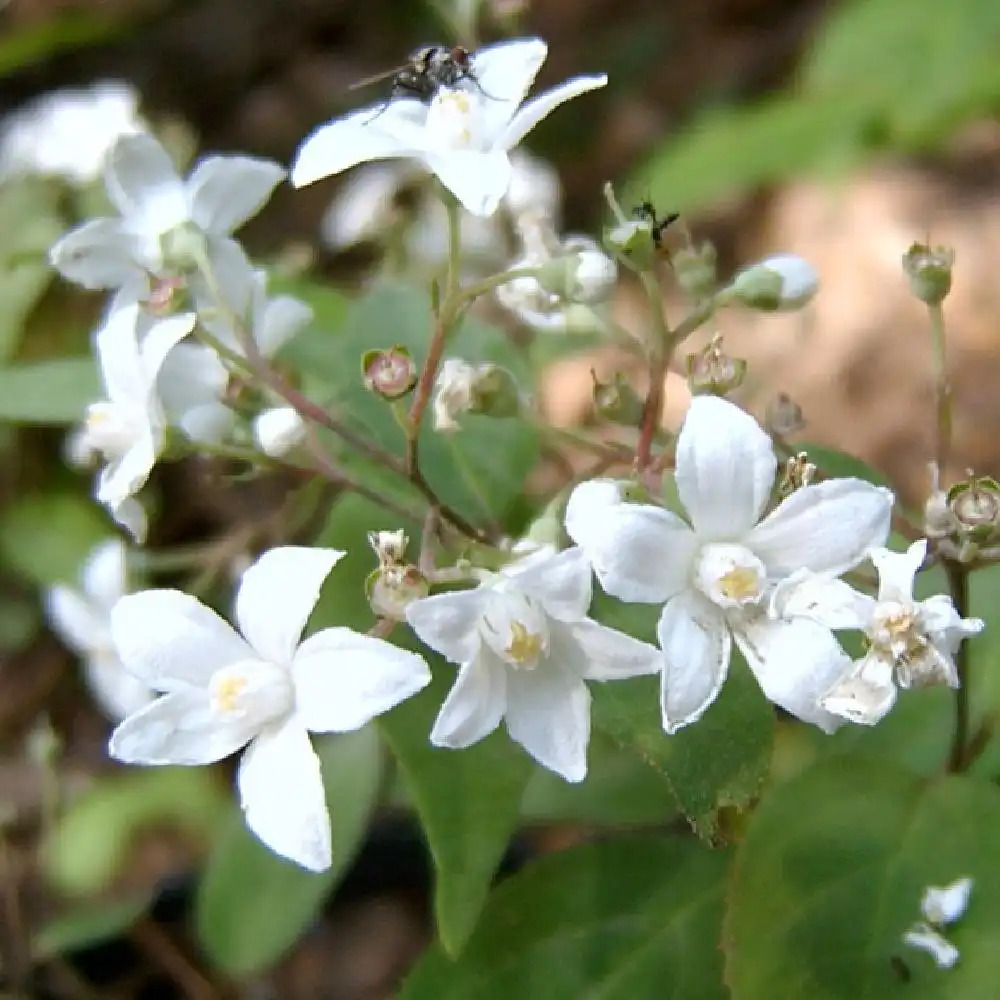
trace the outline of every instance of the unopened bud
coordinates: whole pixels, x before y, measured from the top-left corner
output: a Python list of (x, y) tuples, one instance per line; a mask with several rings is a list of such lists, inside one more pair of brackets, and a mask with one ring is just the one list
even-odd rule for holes
[(565, 242), (564, 246), (569, 252), (567, 259), (567, 298), (574, 303), (594, 304), (606, 300), (611, 293), (617, 281), (617, 268), (613, 260), (601, 250), (597, 243), (589, 238), (576, 238)]
[(671, 261), (678, 283), (692, 298), (699, 301), (707, 298), (715, 292), (717, 285), (717, 255), (714, 245), (706, 241), (699, 246), (682, 246), (671, 253)]
[(688, 382), (692, 395), (711, 395), (724, 396), (736, 389), (744, 382), (748, 363), (743, 359), (731, 358), (723, 352), (721, 335), (716, 334), (702, 351), (686, 356), (686, 363)]
[(600, 382), (595, 372), (591, 370), (593, 382), (593, 401), (595, 412), (602, 417), (614, 423), (635, 428), (641, 421), (644, 405), (642, 400), (623, 373), (615, 373), (609, 383)]
[(404, 620), (406, 607), (414, 601), (426, 597), (429, 592), (429, 583), (422, 573), (413, 565), (387, 565), (379, 568), (369, 575), (366, 582), (366, 595), (373, 612), (379, 617), (397, 621)]
[(768, 257), (738, 274), (726, 291), (729, 297), (749, 307), (763, 311), (786, 311), (799, 309), (811, 300), (818, 288), (818, 277), (813, 267), (804, 259), (794, 254), (782, 254)]
[(362, 372), (365, 385), (368, 390), (387, 400), (395, 400), (409, 393), (417, 383), (417, 372), (415, 364), (407, 348), (400, 344), (388, 350), (370, 350), (362, 356)]
[(783, 391), (768, 403), (765, 413), (765, 428), (773, 434), (782, 437), (796, 433), (803, 429), (806, 425), (801, 406)]
[(460, 430), (458, 419), (465, 412), (497, 417), (508, 417), (519, 413), (522, 403), (521, 394), (511, 373), (493, 363), (471, 364), (460, 359), (446, 359), (437, 376), (433, 403), (434, 425), (436, 430), (450, 432)]
[(304, 440), (306, 433), (305, 423), (296, 410), (291, 407), (278, 407), (265, 410), (256, 417), (253, 423), (254, 438), (261, 450), (270, 457), (279, 458), (288, 454)]
[(951, 287), (953, 266), (955, 258), (954, 249), (946, 247), (932, 247), (918, 243), (913, 243), (902, 258), (903, 269), (909, 281), (912, 292), (920, 300), (930, 305), (938, 305), (948, 294)]
[(405, 563), (405, 554), (408, 543), (408, 538), (403, 528), (395, 531), (380, 531), (368, 533), (368, 539), (381, 567), (399, 565)]
[(648, 271), (656, 261), (656, 248), (653, 238), (653, 222), (644, 218), (625, 219), (604, 231), (604, 245), (631, 268), (637, 271)]

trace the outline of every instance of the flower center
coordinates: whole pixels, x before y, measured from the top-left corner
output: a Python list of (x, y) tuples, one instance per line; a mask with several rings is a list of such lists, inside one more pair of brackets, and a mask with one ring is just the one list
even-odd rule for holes
[(876, 607), (873, 617), (871, 636), (873, 643), (877, 646), (890, 649), (896, 656), (913, 643), (914, 636), (919, 632), (917, 618), (914, 607), (898, 602), (882, 602)]
[(429, 107), (425, 124), (426, 132), (432, 146), (449, 150), (478, 149), (483, 145), (479, 137), (478, 118), (479, 101), (474, 93), (465, 90), (440, 88)]
[(213, 674), (208, 685), (211, 710), (218, 719), (229, 721), (240, 720), (255, 728), (289, 713), (294, 706), (294, 691), (288, 670), (275, 664), (257, 660), (247, 660), (224, 666)]
[(709, 544), (702, 548), (695, 570), (695, 584), (712, 602), (724, 609), (738, 609), (759, 603), (766, 579), (766, 571), (761, 561), (744, 546), (729, 544)]
[(530, 670), (535, 668), (548, 652), (549, 632), (545, 612), (537, 603), (504, 581), (493, 592), (491, 601), (481, 621), (481, 633), (488, 646), (505, 662), (518, 669)]

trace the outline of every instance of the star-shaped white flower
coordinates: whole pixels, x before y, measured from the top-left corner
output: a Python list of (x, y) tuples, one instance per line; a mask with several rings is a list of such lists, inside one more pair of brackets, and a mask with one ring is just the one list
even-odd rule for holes
[(191, 312), (159, 320), (140, 334), (144, 321), (139, 304), (133, 303), (112, 310), (96, 336), (96, 349), (108, 398), (90, 405), (73, 447), (79, 453), (101, 454), (107, 463), (99, 475), (95, 491), (96, 499), (108, 507), (114, 519), (127, 528), (138, 541), (143, 539), (146, 527), (144, 515), (132, 497), (145, 483), (164, 445), (167, 422), (156, 388), (157, 378), (169, 351), (194, 328), (195, 318)]
[(876, 598), (856, 591), (845, 582), (803, 574), (788, 581), (775, 596), (775, 608), (783, 615), (806, 615), (832, 629), (854, 629), (864, 631), (870, 648), (824, 695), (823, 702), (827, 709), (852, 721), (868, 724), (878, 723), (895, 702), (895, 681), (904, 689), (935, 684), (960, 685), (954, 658), (963, 639), (978, 634), (985, 625), (981, 619), (962, 619), (949, 596), (939, 594), (918, 602), (913, 595), (914, 580), (927, 554), (926, 538), (912, 543), (904, 554), (877, 547), (869, 555), (879, 574), (879, 586)]
[(590, 695), (584, 680), (608, 681), (657, 672), (659, 657), (658, 649), (593, 621), (585, 615), (591, 600), (592, 576), (584, 554), (576, 548), (556, 554), (548, 547), (505, 568), (474, 589), (437, 595), (412, 602), (406, 607), (406, 619), (422, 641), (461, 667), (434, 725), (430, 738), (433, 744), (459, 750), (483, 739), (504, 720), (509, 733), (536, 761), (574, 783), (586, 776), (586, 755), (590, 729)]
[(301, 145), (291, 171), (292, 184), (298, 188), (367, 161), (413, 157), (438, 177), (470, 213), (483, 216), (493, 215), (512, 182), (509, 153), (532, 128), (560, 104), (607, 83), (605, 74), (575, 77), (526, 103), (522, 103), (548, 53), (544, 42), (536, 38), (510, 41), (479, 50), (472, 58), (472, 77), (451, 88), (441, 87), (428, 105), (413, 99), (394, 99), (387, 104), (362, 109), (318, 128)]
[(697, 720), (715, 699), (726, 676), (733, 637), (769, 699), (804, 720), (831, 731), (841, 721), (819, 705), (819, 698), (843, 671), (845, 656), (829, 629), (806, 618), (777, 619), (768, 614), (769, 596), (780, 581), (803, 567), (833, 576), (852, 568), (887, 537), (893, 497), (889, 491), (856, 479), (835, 479), (798, 489), (769, 514), (762, 517), (770, 499), (777, 465), (771, 442), (752, 417), (725, 400), (704, 395), (693, 400), (677, 442), (675, 479), (678, 493), (691, 523), (656, 505), (624, 503), (621, 484), (606, 479), (583, 483), (571, 494), (566, 513), (566, 530), (588, 556), (605, 591), (625, 602), (664, 603), (657, 630), (663, 654), (661, 696), (662, 723), (668, 734)]
[(45, 602), (46, 615), (54, 631), (81, 659), (89, 688), (103, 711), (116, 721), (148, 704), (155, 696), (148, 686), (125, 669), (113, 646), (110, 627), (111, 609), (126, 592), (126, 570), (125, 547), (120, 539), (112, 539), (98, 545), (88, 557), (81, 570), (79, 589), (60, 583), (48, 590)]
[(245, 260), (241, 247), (229, 236), (260, 210), (286, 172), (271, 161), (242, 156), (214, 156), (203, 159), (185, 181), (179, 176), (167, 152), (151, 134), (139, 134), (120, 138), (108, 157), (105, 168), (105, 182), (110, 200), (121, 215), (88, 221), (63, 236), (50, 250), (50, 260), (63, 276), (87, 288), (120, 288), (124, 301), (148, 299), (154, 278), (177, 275), (194, 267), (190, 248), (201, 244), (223, 284), (228, 271), (240, 268)]
[(266, 552), (243, 574), (236, 601), (237, 631), (197, 599), (176, 590), (151, 590), (124, 597), (112, 611), (112, 637), (124, 664), (162, 695), (153, 704), (124, 720), (111, 737), (110, 753), (119, 760), (138, 764), (197, 765), (215, 762), (249, 744), (239, 764), (238, 787), (248, 826), (270, 849), (310, 870), (321, 871), (331, 864), (330, 825), (318, 761), (307, 734), (354, 731), (418, 691), (431, 680), (423, 658), (382, 641), (341, 627), (323, 629), (300, 643), (300, 636), (327, 575), (344, 553), (335, 550), (281, 547)]

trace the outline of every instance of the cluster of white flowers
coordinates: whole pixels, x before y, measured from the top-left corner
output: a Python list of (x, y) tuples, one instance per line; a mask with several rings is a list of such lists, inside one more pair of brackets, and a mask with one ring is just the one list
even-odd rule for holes
[[(426, 577), (405, 562), (403, 533), (373, 536), (383, 577), (369, 596), (387, 621), (405, 620), (423, 643), (459, 667), (429, 736), (432, 744), (455, 749), (468, 747), (500, 726), (538, 762), (573, 783), (586, 776), (592, 683), (658, 674), (663, 729), (669, 734), (700, 719), (722, 689), (735, 641), (769, 700), (829, 732), (845, 719), (872, 724), (890, 709), (897, 684), (958, 683), (953, 657), (962, 639), (982, 623), (959, 618), (948, 597), (915, 602), (911, 585), (927, 548), (919, 542), (903, 556), (884, 550), (894, 498), (889, 491), (856, 479), (832, 479), (797, 489), (775, 505), (777, 460), (771, 440), (754, 419), (730, 402), (708, 396), (694, 399), (677, 441), (674, 480), (687, 520), (653, 502), (632, 502), (630, 483), (601, 478), (576, 485), (565, 508), (566, 550), (544, 545), (492, 572), (468, 566), (449, 579), (475, 579), (477, 587), (427, 596)], [(118, 720), (109, 748), (117, 759), (140, 764), (209, 764), (245, 748), (237, 778), (248, 826), (277, 853), (315, 871), (330, 865), (330, 824), (319, 765), (308, 734), (354, 731), (426, 687), (431, 673), (423, 657), (345, 627), (325, 628), (299, 641), (327, 576), (344, 552), (283, 546), (266, 551), (243, 574), (234, 606), (239, 632), (197, 599), (176, 590), (125, 591), (123, 547), (109, 543), (85, 567), (81, 593), (62, 586), (50, 595), (53, 625), (84, 658), (98, 698)], [(267, 296), (265, 275), (252, 267), (232, 234), (263, 205), (285, 173), (277, 164), (242, 156), (207, 157), (184, 181), (152, 135), (120, 137), (106, 159), (105, 182), (118, 217), (90, 221), (64, 236), (51, 250), (52, 262), (69, 280), (114, 293), (94, 341), (107, 397), (92, 404), (71, 448), (77, 459), (103, 458), (95, 496), (139, 541), (146, 532), (145, 517), (136, 498), (174, 429), (191, 441), (211, 446), (240, 431), (226, 402), (231, 373), (253, 359), (268, 359), (311, 318), (308, 307), (292, 298)], [(510, 152), (526, 133), (559, 104), (605, 84), (604, 75), (577, 78), (524, 103), (546, 53), (544, 42), (528, 38), (476, 52), (470, 77), (437, 89), (429, 101), (401, 98), (324, 125), (303, 143), (290, 173), (296, 187), (371, 160), (406, 159), (433, 173), (473, 217), (489, 219), (506, 199), (523, 242), (522, 275), (502, 286), (501, 301), (533, 326), (567, 329), (574, 306), (589, 308), (615, 283), (615, 267), (592, 240), (558, 235), (550, 185), (522, 191)], [(434, 408), (438, 429), (453, 429), (462, 412), (515, 413), (523, 401), (508, 372), (451, 359), (441, 365)], [(735, 282), (741, 295), (778, 307), (812, 295), (815, 275), (778, 258)], [(606, 592), (622, 601), (662, 605), (654, 646), (588, 618), (594, 574)], [(298, 410), (272, 399), (242, 431), (264, 456), (282, 456), (302, 442), (306, 430)], [(862, 596), (840, 577), (871, 557), (881, 575), (878, 598)], [(852, 663), (834, 633), (848, 628), (863, 631), (870, 645), (865, 658)], [(328, 223), (342, 243), (365, 232), (365, 220), (340, 215)]]

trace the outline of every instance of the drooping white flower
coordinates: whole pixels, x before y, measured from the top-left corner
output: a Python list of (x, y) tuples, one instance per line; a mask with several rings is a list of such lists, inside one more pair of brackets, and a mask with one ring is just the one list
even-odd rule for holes
[(822, 699), (828, 710), (853, 721), (871, 725), (879, 721), (895, 702), (895, 683), (905, 689), (933, 684), (960, 685), (954, 658), (962, 640), (983, 630), (983, 620), (960, 618), (949, 595), (935, 595), (921, 602), (913, 597), (914, 580), (927, 554), (927, 540), (914, 541), (905, 553), (895, 553), (880, 546), (869, 554), (879, 574), (879, 589), (875, 598), (856, 591), (843, 581), (803, 574), (790, 579), (774, 594), (774, 606), (779, 615), (805, 615), (832, 629), (854, 629), (864, 632), (869, 644), (868, 652), (838, 679)]
[(664, 728), (670, 733), (698, 719), (716, 698), (727, 673), (732, 638), (736, 641), (767, 697), (793, 714), (830, 731), (840, 720), (819, 705), (819, 698), (842, 673), (848, 659), (828, 628), (806, 618), (778, 618), (768, 614), (770, 597), (777, 583), (804, 567), (833, 577), (851, 568), (887, 536), (893, 498), (890, 492), (856, 479), (835, 479), (798, 489), (766, 516), (777, 465), (771, 442), (752, 417), (725, 400), (704, 395), (693, 400), (677, 442), (675, 481), (690, 524), (659, 506), (623, 502), (622, 484), (600, 479), (579, 485), (569, 499), (565, 522), (568, 533), (586, 553), (605, 591), (623, 601), (665, 604), (657, 626), (662, 658), (661, 710)]
[(110, 753), (121, 761), (143, 764), (199, 765), (218, 761), (249, 744), (240, 762), (237, 783), (248, 826), (270, 849), (310, 870), (321, 871), (331, 864), (330, 824), (319, 765), (308, 734), (354, 731), (427, 685), (431, 676), (423, 659), (381, 640), (338, 627), (321, 630), (300, 643), (300, 636), (327, 575), (344, 553), (335, 550), (281, 547), (266, 552), (243, 574), (236, 601), (237, 631), (197, 599), (176, 590), (151, 590), (124, 597), (112, 611), (112, 636), (122, 661), (161, 695), (154, 703), (124, 720), (111, 737)]
[(62, 584), (55, 585), (46, 593), (45, 610), (49, 623), (62, 641), (81, 658), (88, 686), (102, 710), (116, 721), (144, 707), (156, 696), (148, 686), (125, 669), (113, 646), (110, 627), (111, 608), (127, 591), (125, 547), (119, 538), (102, 542), (91, 552), (82, 567), (78, 588)]
[(21, 174), (59, 175), (75, 185), (88, 185), (100, 176), (107, 155), (120, 137), (144, 131), (146, 127), (138, 113), (139, 96), (133, 87), (123, 81), (101, 80), (87, 87), (61, 89), (39, 96), (0, 120), (0, 179)]
[(483, 414), (495, 417), (508, 417), (517, 414), (523, 402), (522, 394), (513, 375), (505, 369), (491, 362), (471, 363), (455, 358), (448, 358), (442, 363), (434, 384), (434, 395), (432, 403), (434, 429), (448, 434), (462, 429), (458, 418), (467, 413)]
[(539, 39), (519, 39), (484, 48), (472, 56), (472, 77), (452, 87), (440, 87), (428, 106), (414, 99), (394, 99), (385, 105), (366, 108), (320, 127), (301, 145), (290, 173), (293, 186), (300, 187), (368, 161), (411, 157), (435, 174), (467, 210), (477, 215), (493, 215), (512, 181), (509, 153), (533, 127), (559, 105), (583, 93), (606, 85), (605, 75), (576, 77), (522, 105), (525, 97), (546, 56), (548, 47)]
[(169, 351), (194, 328), (195, 318), (191, 313), (172, 316), (156, 322), (140, 336), (140, 306), (133, 304), (113, 309), (96, 336), (96, 348), (107, 398), (88, 407), (83, 426), (77, 435), (76, 446), (77, 453), (95, 453), (103, 456), (107, 464), (99, 475), (95, 493), (96, 499), (108, 507), (113, 517), (139, 540), (143, 539), (146, 527), (144, 514), (132, 498), (145, 483), (164, 444), (167, 421), (156, 389), (157, 379)]
[(591, 573), (583, 552), (574, 548), (558, 554), (546, 547), (490, 576), (477, 589), (441, 594), (411, 602), (406, 608), (406, 619), (422, 641), (461, 667), (434, 725), (430, 740), (436, 745), (460, 750), (486, 737), (504, 719), (509, 735), (540, 763), (573, 783), (584, 779), (590, 728), (590, 695), (585, 680), (607, 681), (656, 673), (660, 656), (656, 648), (595, 622), (586, 616), (591, 598)]
[(156, 279), (191, 272), (200, 253), (210, 261), (218, 281), (225, 286), (229, 273), (245, 266), (243, 251), (230, 235), (261, 209), (285, 171), (274, 162), (243, 156), (214, 156), (203, 159), (185, 181), (179, 176), (167, 152), (151, 134), (121, 137), (106, 160), (105, 179), (108, 195), (120, 216), (91, 220), (65, 234), (50, 250), (50, 261), (63, 276), (87, 288), (119, 288), (123, 301), (146, 301)]

